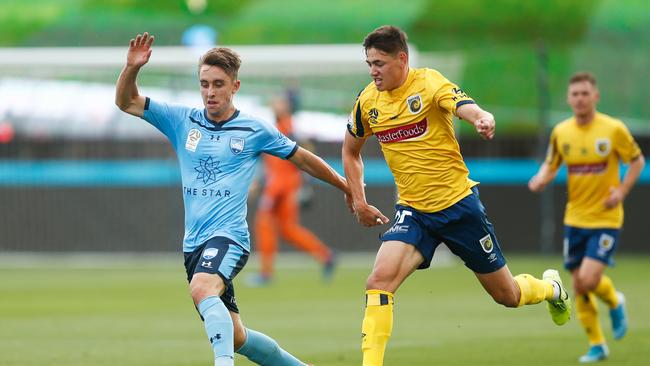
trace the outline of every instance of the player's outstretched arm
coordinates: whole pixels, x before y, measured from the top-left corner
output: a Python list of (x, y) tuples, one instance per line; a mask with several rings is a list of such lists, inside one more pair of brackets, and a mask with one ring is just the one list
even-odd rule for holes
[(373, 206), (368, 204), (366, 200), (363, 179), (363, 163), (360, 152), (365, 140), (355, 138), (349, 134), (346, 134), (342, 150), (342, 157), (345, 174), (350, 189), (353, 209), (357, 217), (358, 222), (364, 226), (369, 227), (388, 223), (389, 219), (382, 214), (378, 209)]
[(350, 191), (346, 179), (341, 176), (330, 166), (322, 159), (316, 155), (305, 149), (298, 147), (297, 151), (294, 154), (289, 160), (299, 168), (314, 177), (332, 185), (343, 191), (346, 195), (350, 195)]
[(548, 184), (554, 180), (557, 174), (557, 170), (553, 170), (550, 165), (545, 161), (540, 167), (539, 171), (530, 179), (528, 185), (529, 189), (533, 192), (539, 192), (543, 191)]
[(139, 70), (143, 66), (148, 62), (152, 52), (151, 47), (155, 38), (146, 32), (142, 35), (138, 34), (135, 39), (130, 40), (126, 64), (119, 76), (116, 86), (116, 92), (115, 103), (122, 111), (139, 117), (143, 117), (146, 98), (139, 95), (136, 81)]
[(472, 104), (465, 104), (459, 107), (456, 111), (457, 116), (473, 125), (478, 133), (484, 138), (490, 140), (494, 137), (496, 123), (493, 115), (481, 108), (476, 104), (470, 103)]
[(645, 166), (645, 158), (641, 155), (631, 161), (622, 183), (617, 187), (610, 187), (610, 194), (604, 203), (607, 208), (613, 208), (623, 201), (637, 181), (641, 173)]

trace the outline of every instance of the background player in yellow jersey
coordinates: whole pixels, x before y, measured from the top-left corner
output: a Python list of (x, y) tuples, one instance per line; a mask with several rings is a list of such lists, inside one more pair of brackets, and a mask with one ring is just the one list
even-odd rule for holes
[(345, 171), (358, 221), (365, 226), (385, 224), (389, 221), (382, 213), (366, 201), (363, 183), (363, 163), (360, 153), (367, 137), (374, 134), (380, 143), (385, 159), (394, 176), (399, 195), (394, 225), (381, 236), (382, 242), (373, 269), (366, 282), (366, 309), (362, 327), (363, 366), (382, 365), (386, 345), (392, 330), (394, 293), (406, 278), (417, 269), (428, 268), (437, 245), (443, 242), (475, 273), (479, 281), (496, 302), (512, 308), (547, 300), (554, 322), (563, 325), (570, 317), (570, 302), (556, 270), (546, 270), (543, 281), (524, 273), (513, 278), (502, 254), (492, 225), (488, 220), (478, 195), (477, 183), (468, 178), (469, 173), (461, 155), (452, 124), (452, 116), (456, 115), (474, 125), (478, 133), (486, 139), (493, 139), (496, 122), (491, 114), (483, 110), (465, 93), (435, 70), (410, 68), (406, 34), (397, 27), (383, 26), (370, 33), (363, 43), (372, 82), (359, 94), (350, 118), (342, 152)]
[[(576, 313), (588, 335), (590, 346), (589, 351), (580, 358), (580, 362), (593, 362), (607, 358), (608, 351), (598, 317), (598, 310), (595, 297), (601, 298), (609, 307), (614, 336), (618, 340), (625, 335), (627, 328), (623, 294), (616, 291), (610, 278), (604, 274), (604, 270), (612, 261), (612, 256), (618, 244), (619, 231), (623, 222), (623, 211), (622, 202), (637, 180), (645, 164), (641, 151), (626, 127), (622, 122), (596, 111), (599, 94), (594, 77), (590, 73), (581, 72), (575, 74), (569, 81), (567, 100), (575, 116), (556, 125), (552, 132), (546, 160), (529, 183), (530, 191), (541, 192), (555, 177), (562, 161), (568, 166), (568, 200), (565, 213), (564, 255), (566, 268), (571, 271), (576, 299)], [(619, 177), (619, 160), (630, 165), (622, 183)]]

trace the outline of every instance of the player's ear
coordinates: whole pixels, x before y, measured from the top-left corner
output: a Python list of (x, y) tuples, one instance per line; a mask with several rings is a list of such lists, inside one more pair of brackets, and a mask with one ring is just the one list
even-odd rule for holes
[(234, 82), (233, 95), (237, 93), (240, 88), (240, 85), (241, 83), (239, 79), (235, 80)]

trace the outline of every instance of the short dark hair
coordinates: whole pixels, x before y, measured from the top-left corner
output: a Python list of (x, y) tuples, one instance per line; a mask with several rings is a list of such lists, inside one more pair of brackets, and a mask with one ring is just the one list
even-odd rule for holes
[(241, 63), (241, 60), (239, 55), (231, 49), (223, 47), (216, 48), (213, 48), (208, 51), (200, 58), (199, 65), (199, 72), (202, 65), (207, 65), (216, 66), (224, 70), (224, 72), (234, 80), (236, 80)]
[(397, 27), (389, 25), (385, 25), (376, 29), (365, 37), (363, 44), (366, 53), (371, 47), (389, 54), (394, 55), (401, 51), (405, 52), (408, 56), (408, 47), (407, 42), (408, 38), (405, 32)]
[(596, 79), (594, 75), (588, 72), (586, 72), (580, 71), (582, 72), (577, 72), (570, 77), (569, 81), (569, 85), (575, 83), (582, 82), (586, 81), (590, 83), (594, 86), (596, 86)]

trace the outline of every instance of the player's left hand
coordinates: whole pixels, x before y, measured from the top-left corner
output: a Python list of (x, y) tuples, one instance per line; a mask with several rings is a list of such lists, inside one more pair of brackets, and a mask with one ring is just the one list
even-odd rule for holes
[(495, 131), (495, 121), (493, 115), (489, 115), (480, 118), (474, 121), (474, 125), (478, 133), (485, 139), (490, 140), (494, 137)]
[(619, 203), (623, 201), (624, 197), (624, 194), (620, 188), (621, 187), (610, 187), (610, 192), (609, 197), (605, 200), (604, 204), (606, 208), (611, 209), (616, 207)]

